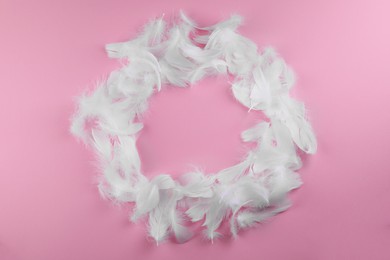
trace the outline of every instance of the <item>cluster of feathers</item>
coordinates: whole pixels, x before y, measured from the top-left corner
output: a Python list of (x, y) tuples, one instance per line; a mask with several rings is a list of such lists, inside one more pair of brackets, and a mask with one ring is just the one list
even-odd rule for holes
[[(101, 83), (94, 91), (79, 98), (77, 111), (72, 119), (71, 132), (94, 149), (98, 157), (101, 173), (98, 186), (102, 196), (123, 203), (134, 203), (131, 220), (147, 219), (149, 235), (158, 243), (173, 235), (178, 242), (186, 242), (193, 234), (185, 225), (186, 221), (203, 222), (205, 236), (212, 241), (220, 235), (217, 231), (223, 221), (228, 221), (232, 235), (236, 237), (239, 230), (250, 227), (290, 207), (287, 195), (289, 191), (301, 185), (300, 177), (295, 171), (301, 167), (301, 160), (297, 153), (298, 149), (311, 154), (316, 151), (316, 139), (306, 118), (304, 104), (291, 98), (288, 91), (294, 84), (294, 74), (281, 58), (270, 48), (259, 51), (254, 43), (237, 32), (242, 19), (235, 15), (224, 21), (209, 27), (199, 27), (182, 12), (174, 22), (167, 23), (163, 17), (150, 21), (138, 37), (130, 41), (105, 45), (108, 56), (126, 61), (120, 69), (112, 72), (105, 82)], [(199, 171), (184, 174), (177, 180), (172, 179), (169, 174), (163, 174), (151, 179), (143, 175), (136, 145), (137, 134), (142, 128), (141, 115), (147, 109), (148, 99), (167, 85), (186, 87), (207, 76), (217, 74), (233, 75), (234, 80), (231, 84), (232, 93), (236, 99), (250, 110), (262, 110), (268, 119), (241, 133), (243, 142), (256, 142), (256, 147), (250, 151), (242, 162), (213, 174), (205, 174)]]

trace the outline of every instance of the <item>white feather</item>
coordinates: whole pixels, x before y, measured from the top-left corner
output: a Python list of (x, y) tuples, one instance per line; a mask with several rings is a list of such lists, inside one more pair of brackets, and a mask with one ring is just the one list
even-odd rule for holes
[(259, 123), (253, 127), (242, 132), (241, 137), (244, 142), (249, 142), (258, 141), (261, 139), (265, 132), (269, 127), (269, 123), (265, 122), (261, 122)]
[(212, 187), (214, 183), (214, 179), (207, 176), (206, 176), (200, 172), (189, 172), (191, 173), (186, 173), (181, 179), (184, 184), (184, 185), (179, 188), (185, 196), (189, 197), (200, 198), (209, 198), (213, 196), (213, 194)]
[(279, 213), (284, 211), (290, 207), (291, 205), (289, 201), (285, 200), (280, 203), (272, 207), (258, 210), (253, 212), (251, 211), (246, 211), (240, 212), (237, 216), (237, 220), (238, 228), (242, 229), (245, 228), (251, 227), (255, 224), (261, 222), (262, 222)]

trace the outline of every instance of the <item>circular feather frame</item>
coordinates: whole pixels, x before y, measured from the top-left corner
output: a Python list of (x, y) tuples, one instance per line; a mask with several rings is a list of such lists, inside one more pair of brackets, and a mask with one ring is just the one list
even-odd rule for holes
[[(290, 207), (286, 194), (301, 185), (300, 177), (295, 171), (301, 167), (301, 160), (297, 153), (298, 148), (309, 154), (316, 152), (316, 138), (306, 118), (304, 105), (289, 96), (289, 90), (294, 84), (294, 74), (284, 61), (270, 48), (259, 51), (254, 43), (237, 32), (242, 19), (236, 15), (210, 27), (199, 27), (182, 12), (174, 22), (167, 23), (163, 17), (150, 21), (138, 37), (130, 41), (105, 45), (109, 57), (126, 60), (121, 68), (112, 72), (105, 82), (101, 83), (94, 91), (79, 98), (77, 111), (72, 119), (71, 132), (95, 150), (101, 170), (98, 186), (102, 196), (123, 203), (135, 203), (131, 219), (147, 218), (149, 235), (158, 243), (173, 235), (178, 242), (185, 242), (194, 235), (184, 224), (187, 219), (193, 222), (203, 221), (205, 236), (212, 241), (220, 235), (217, 231), (223, 220), (229, 221), (231, 234), (235, 237), (240, 229), (250, 227)], [(148, 99), (165, 85), (185, 87), (207, 76), (218, 74), (229, 74), (235, 77), (231, 87), (234, 97), (250, 110), (262, 110), (269, 120), (260, 123), (242, 133), (242, 141), (257, 143), (256, 147), (250, 151), (242, 162), (213, 174), (205, 174), (200, 171), (185, 173), (177, 181), (165, 173), (151, 179), (143, 175), (136, 145), (137, 134), (142, 128), (141, 115), (147, 109)]]

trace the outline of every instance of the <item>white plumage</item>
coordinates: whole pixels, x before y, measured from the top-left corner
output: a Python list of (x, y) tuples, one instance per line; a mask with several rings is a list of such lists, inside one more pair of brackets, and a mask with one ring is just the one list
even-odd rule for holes
[[(128, 59), (123, 67), (111, 73), (107, 80), (99, 85), (92, 94), (80, 96), (77, 110), (72, 120), (71, 132), (95, 150), (101, 169), (99, 189), (103, 196), (119, 202), (134, 202), (133, 222), (147, 215), (149, 219), (149, 233), (158, 244), (173, 233), (179, 243), (187, 241), (193, 234), (183, 225), (185, 217), (194, 222), (203, 221), (205, 235), (212, 240), (220, 236), (218, 229), (222, 221), (229, 219), (232, 235), (236, 237), (239, 229), (250, 227), (290, 207), (287, 195), (289, 191), (302, 185), (299, 176), (295, 171), (301, 167), (301, 161), (296, 151), (297, 147), (307, 153), (314, 153), (317, 147), (315, 136), (306, 116), (303, 104), (291, 98), (288, 92), (295, 82), (294, 73), (270, 47), (259, 52), (255, 43), (235, 32), (242, 20), (237, 14), (226, 20), (212, 26), (201, 28), (181, 12), (181, 21), (168, 25), (162, 17), (149, 22), (138, 37), (127, 42), (108, 44), (106, 48), (108, 55), (113, 58)], [(233, 75), (232, 91), (237, 100), (250, 110), (262, 110), (269, 118), (269, 122), (262, 122), (242, 133), (242, 141), (254, 142), (258, 145), (238, 164), (210, 175), (198, 171), (185, 174), (178, 180), (174, 180), (168, 175), (162, 175), (149, 179), (141, 173), (141, 163), (136, 146), (137, 133), (142, 129), (141, 115), (147, 109), (148, 99), (166, 84), (185, 87), (206, 76), (220, 73)]]

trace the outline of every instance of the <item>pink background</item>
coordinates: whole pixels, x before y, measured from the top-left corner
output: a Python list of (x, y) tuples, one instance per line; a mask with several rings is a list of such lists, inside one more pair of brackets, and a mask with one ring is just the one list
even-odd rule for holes
[[(0, 0), (0, 260), (137, 259), (295, 259), (299, 260), (326, 259), (390, 259), (390, 120), (389, 112), (390, 4), (387, 0), (267, 1), (229, 1), (225, 0), (203, 1), (118, 1), (66, 1), (36, 1)], [(273, 45), (296, 71), (299, 81), (292, 94), (305, 102), (319, 141), (318, 154), (304, 157), (304, 166), (300, 171), (305, 185), (292, 193), (293, 207), (264, 225), (241, 233), (238, 241), (228, 237), (211, 245), (199, 236), (182, 245), (169, 242), (158, 247), (145, 237), (145, 225), (128, 222), (129, 206), (115, 206), (99, 197), (94, 181), (96, 174), (92, 153), (69, 134), (69, 119), (74, 110), (73, 98), (119, 65), (117, 61), (108, 59), (103, 49), (104, 44), (128, 39), (133, 36), (147, 20), (165, 12), (168, 18), (182, 8), (202, 25), (208, 25), (237, 12), (247, 19), (240, 31), (261, 46)], [(196, 164), (209, 173), (238, 162), (247, 149), (239, 139), (239, 132), (255, 123), (257, 116), (235, 102), (229, 92), (227, 80), (221, 77), (205, 80), (187, 90), (169, 88), (155, 96), (145, 117), (145, 128), (138, 142), (145, 173), (150, 176), (164, 172), (177, 175), (191, 168), (190, 163)]]

